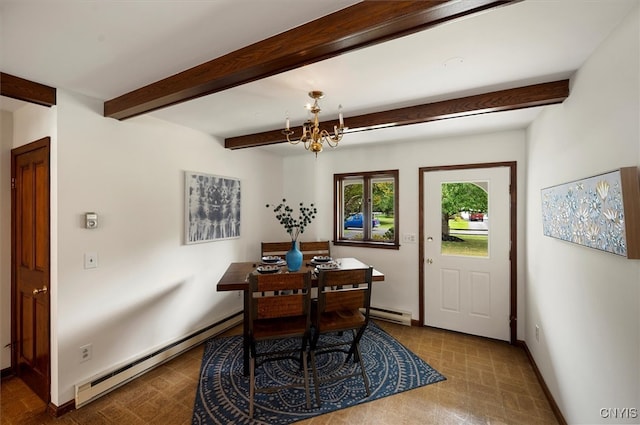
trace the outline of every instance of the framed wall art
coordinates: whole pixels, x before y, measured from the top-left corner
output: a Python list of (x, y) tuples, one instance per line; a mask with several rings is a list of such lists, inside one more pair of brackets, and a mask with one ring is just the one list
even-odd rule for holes
[(544, 235), (633, 259), (640, 259), (640, 179), (637, 167), (625, 167), (614, 171), (551, 187), (542, 189), (542, 218)]
[(236, 178), (220, 176), (189, 171), (185, 171), (185, 243), (190, 244), (235, 238), (240, 237), (241, 220), (240, 222), (241, 189), (240, 180)]

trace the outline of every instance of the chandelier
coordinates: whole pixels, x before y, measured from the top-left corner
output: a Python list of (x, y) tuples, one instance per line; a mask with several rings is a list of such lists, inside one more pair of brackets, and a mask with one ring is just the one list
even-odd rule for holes
[(286, 119), (286, 127), (282, 132), (286, 137), (288, 142), (294, 145), (300, 143), (304, 144), (305, 149), (309, 150), (316, 155), (323, 150), (323, 144), (326, 142), (331, 148), (335, 148), (342, 139), (344, 132), (349, 127), (344, 127), (344, 122), (342, 112), (342, 106), (339, 104), (339, 126), (334, 126), (333, 134), (330, 134), (327, 130), (319, 128), (319, 120), (318, 116), (321, 111), (317, 101), (324, 96), (323, 91), (312, 91), (307, 94), (314, 100), (313, 105), (308, 105), (307, 107), (313, 116), (302, 125), (302, 134), (300, 138), (296, 140), (289, 138), (295, 133), (290, 128), (289, 116)]

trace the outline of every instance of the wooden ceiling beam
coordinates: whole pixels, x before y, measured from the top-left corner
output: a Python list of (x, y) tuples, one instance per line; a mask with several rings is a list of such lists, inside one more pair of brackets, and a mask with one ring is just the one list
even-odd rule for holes
[[(348, 133), (361, 131), (423, 123), (433, 121), (501, 111), (506, 111), (562, 103), (569, 95), (569, 80), (556, 81), (497, 91), (454, 99), (384, 111), (351, 117), (345, 117), (345, 125), (349, 128)], [(237, 149), (269, 145), (287, 142), (281, 129), (264, 132), (234, 137), (225, 139), (225, 147), (229, 149)], [(322, 122), (320, 128), (331, 129), (338, 124), (337, 120)], [(299, 136), (302, 131), (301, 127), (290, 128)]]
[(48, 86), (5, 73), (0, 73), (0, 95), (32, 103), (49, 107), (56, 105), (56, 89), (52, 87)]
[(431, 0), (405, 1), (394, 0), (390, 1), (364, 1), (290, 30), (225, 55), (107, 101), (104, 104), (104, 116), (119, 119), (125, 119), (261, 79), (352, 51), (423, 30), (435, 25), (481, 11), (516, 2), (521, 0)]

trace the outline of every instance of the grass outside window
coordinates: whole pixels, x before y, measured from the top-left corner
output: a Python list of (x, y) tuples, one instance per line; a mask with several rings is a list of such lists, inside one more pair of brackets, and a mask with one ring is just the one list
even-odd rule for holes
[(464, 235), (456, 235), (464, 241), (443, 241), (441, 251), (443, 255), (458, 255), (463, 256), (488, 257), (488, 235)]

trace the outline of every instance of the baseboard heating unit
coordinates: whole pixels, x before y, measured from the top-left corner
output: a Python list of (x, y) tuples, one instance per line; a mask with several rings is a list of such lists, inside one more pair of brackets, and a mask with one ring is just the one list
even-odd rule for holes
[(219, 322), (215, 323), (181, 339), (141, 357), (129, 363), (117, 367), (112, 370), (96, 376), (75, 386), (75, 406), (78, 408), (113, 390), (190, 349), (209, 338), (229, 329), (243, 322), (243, 313), (239, 312)]
[(407, 326), (411, 326), (411, 315), (409, 312), (397, 311), (384, 308), (371, 306), (370, 309), (370, 317), (374, 319), (378, 319), (387, 321)]

